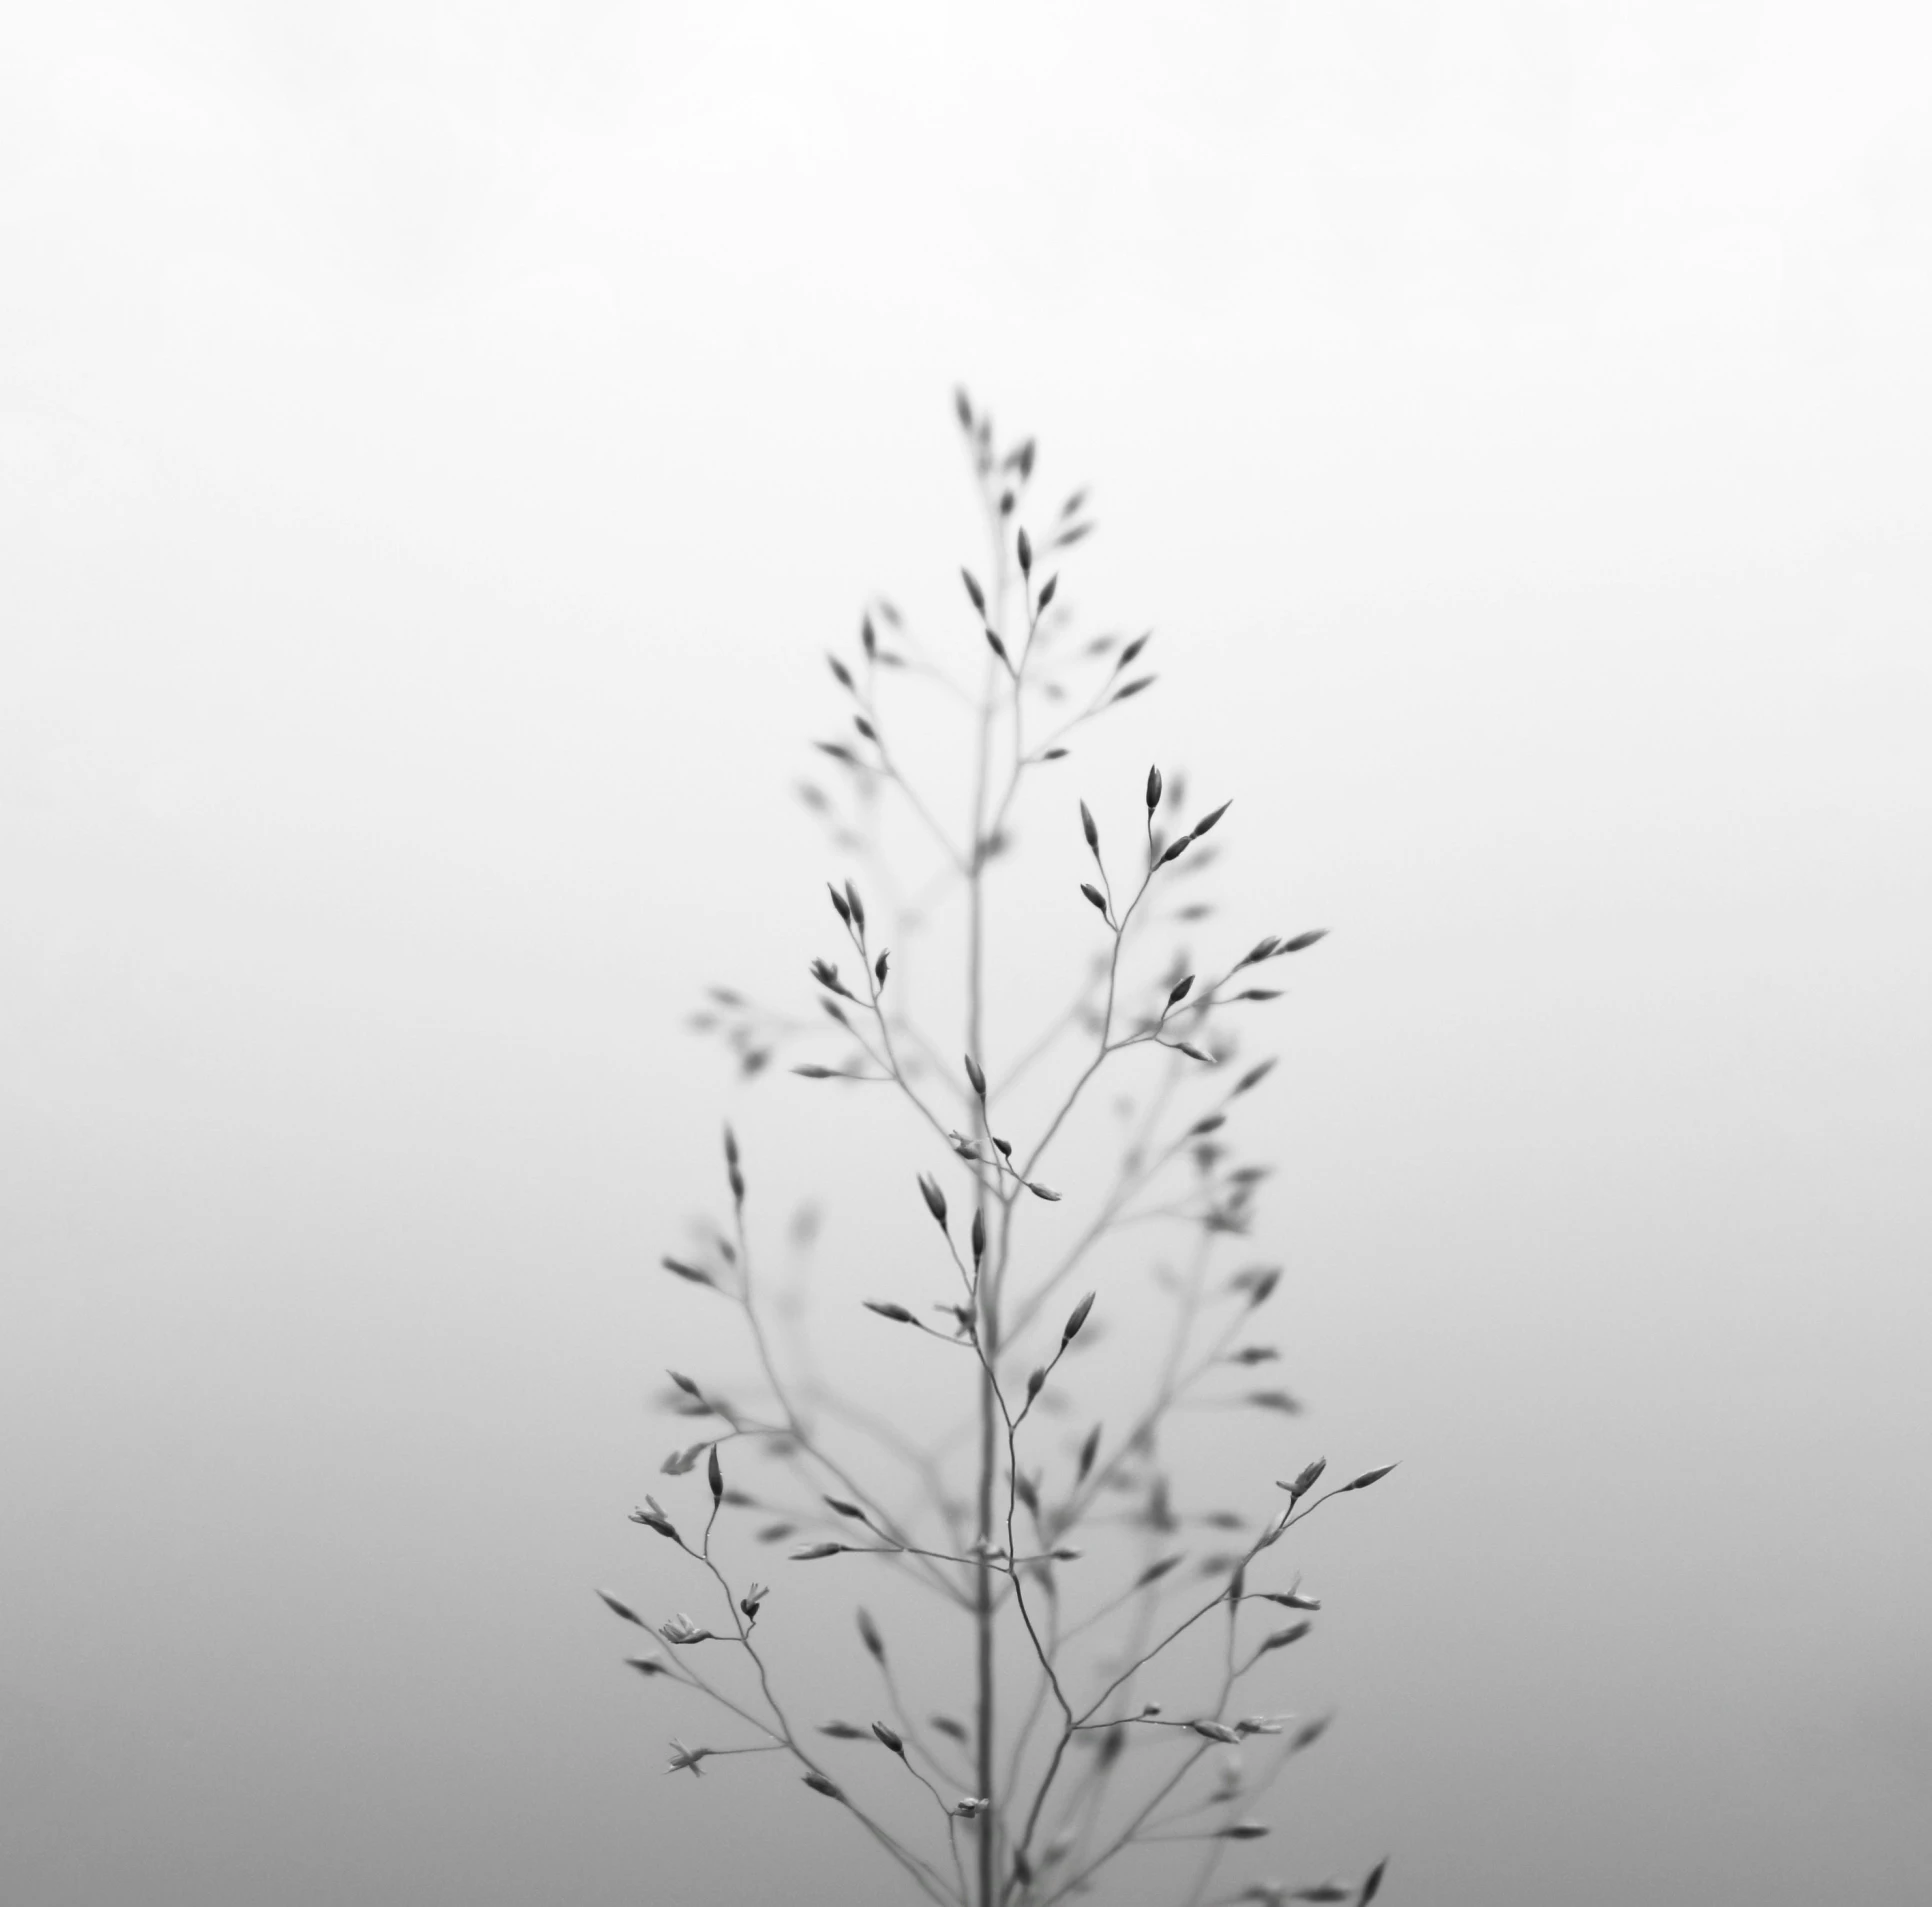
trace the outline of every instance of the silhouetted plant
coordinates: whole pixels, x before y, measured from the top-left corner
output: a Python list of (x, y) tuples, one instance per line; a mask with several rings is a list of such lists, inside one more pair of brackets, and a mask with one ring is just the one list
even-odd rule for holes
[[(1272, 1509), (1187, 1511), (1163, 1459), (1162, 1434), (1176, 1409), (1199, 1401), (1293, 1418), (1297, 1399), (1252, 1377), (1279, 1354), (1249, 1333), (1280, 1282), (1276, 1267), (1214, 1268), (1221, 1247), (1250, 1233), (1263, 1168), (1233, 1153), (1230, 1125), (1275, 1061), (1240, 1062), (1226, 1010), (1275, 1000), (1259, 971), (1316, 945), (1322, 929), (1261, 935), (1205, 985), (1180, 956), (1147, 989), (1122, 970), (1128, 944), (1164, 920), (1189, 926), (1213, 911), (1173, 892), (1212, 855), (1198, 846), (1229, 812), (1226, 800), (1179, 826), (1180, 776), (1135, 778), (1130, 848), (1110, 853), (1088, 802), (1068, 803), (1069, 903), (1103, 938), (1074, 999), (1004, 1068), (988, 1063), (989, 865), (1008, 851), (1021, 794), (1095, 721), (1153, 684), (1139, 666), (1150, 639), (1073, 641), (1053, 562), (1092, 529), (1082, 491), (1041, 526), (1031, 509), (1034, 443), (1004, 449), (962, 392), (956, 405), (991, 537), (988, 580), (961, 572), (984, 680), (965, 691), (973, 765), (963, 839), (893, 747), (895, 678), (949, 678), (889, 602), (866, 613), (856, 656), (830, 659), (851, 737), (816, 743), (839, 783), (802, 791), (842, 851), (877, 856), (881, 800), (900, 800), (931, 843), (938, 877), (965, 892), (964, 1057), (955, 1073), (892, 983), (926, 956), (893, 954), (853, 880), (832, 885), (829, 900), (854, 967), (819, 956), (809, 970), (839, 1048), (790, 1067), (807, 1081), (884, 1084), (904, 1097), (932, 1152), (916, 1187), (938, 1235), (934, 1264), (952, 1289), (941, 1302), (895, 1285), (864, 1301), (876, 1329), (918, 1334), (955, 1353), (974, 1414), (968, 1498), (954, 1493), (951, 1453), (906, 1448), (907, 1431), (781, 1369), (746, 1214), (746, 1167), (729, 1128), (723, 1145), (731, 1215), (702, 1249), (663, 1264), (743, 1311), (766, 1399), (750, 1405), (677, 1371), (671, 1405), (706, 1429), (661, 1466), (693, 1499), (672, 1509), (648, 1496), (632, 1519), (672, 1545), (692, 1583), (675, 1594), (715, 1614), (650, 1621), (608, 1593), (609, 1609), (663, 1645), (631, 1666), (702, 1695), (752, 1737), (720, 1745), (673, 1743), (669, 1769), (698, 1776), (718, 1756), (783, 1754), (812, 1790), (843, 1807), (925, 1896), (965, 1907), (1044, 1907), (1081, 1892), (1127, 1848), (1185, 1840), (1201, 1852), (1180, 1898), (1202, 1907), (1229, 1851), (1270, 1832), (1254, 1811), (1288, 1762), (1320, 1737), (1327, 1720), (1240, 1712), (1235, 1690), (1307, 1634), (1319, 1602), (1284, 1572), (1282, 1540), (1325, 1503), (1385, 1478), (1380, 1464), (1323, 1491), (1324, 1458), (1295, 1465)], [(916, 1577), (971, 1633), (971, 1699), (920, 1720), (873, 1614), (853, 1612), (888, 1718), (800, 1725), (780, 1694), (759, 1625), (769, 1590), (726, 1571), (713, 1547), (721, 1518), (765, 1513), (751, 1541), (790, 1543), (789, 1564), (896, 1569)], [(1065, 1363), (1109, 1311), (1115, 1271), (1070, 1303), (1073, 1280), (1129, 1226), (1156, 1221), (1183, 1228), (1189, 1258), (1170, 1286), (1160, 1370), (1123, 1432), (1090, 1422), (1045, 1456), (1043, 1425), (1069, 1413)], [(1135, 1048), (1150, 1048), (1123, 1155), (1083, 1225), (1063, 1219), (1043, 1259), (1025, 1251), (1023, 1213), (1062, 1194), (1040, 1178), (1043, 1160), (1097, 1074)], [(718, 988), (697, 1025), (724, 1038), (748, 1074), (817, 1027)], [(1222, 1632), (1201, 1693), (1178, 1708), (1139, 1695), (1147, 1669), (1210, 1618)], [(853, 1795), (838, 1754), (888, 1755), (932, 1826), (910, 1825)], [(1371, 1901), (1382, 1883), (1382, 1864), (1356, 1884), (1252, 1881), (1221, 1901)], [(1000, 1099), (1072, 1041), (1079, 1055), (1038, 1121), (1014, 1125)], [(827, 1440), (830, 1415), (915, 1472), (914, 1507)], [(741, 1451), (805, 1488), (807, 1508), (733, 1486)], [(916, 944), (930, 900), (884, 905), (896, 947)], [(701, 1662), (712, 1651), (743, 1664), (735, 1681)], [(1002, 1645), (1021, 1659), (1002, 1679)]]

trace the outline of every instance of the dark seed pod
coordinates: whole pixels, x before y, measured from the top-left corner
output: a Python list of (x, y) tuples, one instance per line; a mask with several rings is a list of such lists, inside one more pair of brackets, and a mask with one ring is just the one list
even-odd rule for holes
[(918, 1179), (919, 1189), (930, 1213), (943, 1230), (947, 1223), (947, 1202), (942, 1189), (930, 1175), (921, 1174)]
[(1032, 546), (1025, 528), (1021, 526), (1017, 535), (1017, 551), (1019, 564), (1023, 575), (1030, 577), (1032, 565)]
[(1337, 1493), (1359, 1490), (1370, 1486), (1390, 1474), (1397, 1465), (1392, 1463), (1387, 1465), (1380, 1466), (1363, 1473), (1341, 1487)]
[(983, 1210), (976, 1208), (973, 1216), (970, 1235), (971, 1246), (975, 1267), (979, 1264), (983, 1256), (986, 1242), (986, 1231)]
[(873, 1619), (863, 1607), (857, 1611), (857, 1625), (863, 1646), (875, 1660), (883, 1661), (885, 1656), (884, 1640)]
[(1232, 805), (1230, 801), (1213, 810), (1192, 828), (1191, 837), (1197, 839), (1209, 832), (1225, 814)]
[(1307, 1635), (1312, 1626), (1308, 1621), (1302, 1621), (1271, 1634), (1261, 1643), (1258, 1653), (1268, 1653), (1291, 1645)]
[(1069, 1317), (1063, 1329), (1063, 1344), (1070, 1342), (1078, 1333), (1086, 1321), (1095, 1300), (1095, 1293), (1089, 1292), (1080, 1300)]
[(866, 1308), (891, 1321), (909, 1324), (916, 1324), (917, 1320), (911, 1312), (903, 1306), (889, 1301), (877, 1301), (867, 1300), (862, 1302)]
[(1167, 1002), (1170, 1009), (1181, 1001), (1191, 990), (1196, 975), (1188, 974), (1171, 989)]
[(1082, 799), (1079, 804), (1079, 809), (1084, 837), (1089, 848), (1097, 855), (1099, 850), (1099, 838), (1097, 825), (1087, 803)]
[(641, 1627), (645, 1626), (639, 1616), (625, 1604), (601, 1589), (595, 1592), (612, 1612), (622, 1620)]
[(1089, 883), (1081, 883), (1080, 890), (1095, 908), (1105, 916), (1108, 912), (1106, 900), (1100, 890)]
[(1299, 952), (1315, 944), (1327, 936), (1329, 930), (1319, 929), (1304, 932), (1284, 942), (1277, 951), (1283, 954)]
[(1278, 1063), (1277, 1059), (1271, 1058), (1252, 1068), (1242, 1076), (1233, 1090), (1234, 1095), (1245, 1093), (1265, 1079)]
[(844, 1800), (842, 1790), (828, 1778), (814, 1770), (802, 1776), (804, 1784), (826, 1797), (836, 1800)]
[(986, 600), (981, 586), (969, 571), (962, 569), (961, 574), (966, 591), (974, 608), (983, 618), (986, 610)]
[(1153, 813), (1159, 806), (1162, 793), (1162, 775), (1157, 765), (1149, 768), (1145, 792), (1145, 803), (1149, 814)]
[(1101, 1427), (1097, 1422), (1090, 1430), (1082, 1443), (1077, 1460), (1077, 1482), (1083, 1482), (1090, 1473), (1097, 1455), (1101, 1434)]
[(1057, 592), (1058, 578), (1057, 574), (1048, 579), (1041, 589), (1038, 605), (1040, 612), (1044, 613), (1054, 599)]
[(707, 1478), (714, 1502), (721, 1503), (724, 1496), (724, 1480), (717, 1446), (714, 1444), (708, 1453)]
[(984, 1100), (987, 1088), (984, 1073), (972, 1055), (967, 1053), (964, 1057), (964, 1066), (969, 1082), (976, 1096)]
[(879, 1742), (895, 1754), (903, 1758), (905, 1753), (903, 1740), (894, 1730), (879, 1722), (875, 1721), (871, 1726), (872, 1732)]
[(828, 881), (828, 892), (835, 910), (842, 922), (849, 925), (852, 919), (852, 913), (848, 900)]

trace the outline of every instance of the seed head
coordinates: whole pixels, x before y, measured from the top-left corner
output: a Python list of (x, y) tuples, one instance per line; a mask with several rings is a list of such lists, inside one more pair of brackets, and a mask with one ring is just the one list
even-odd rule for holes
[(921, 1174), (918, 1180), (920, 1191), (930, 1213), (943, 1230), (947, 1223), (947, 1203), (943, 1190), (931, 1175)]
[(1047, 579), (1041, 590), (1038, 603), (1039, 612), (1044, 613), (1054, 599), (1057, 592), (1058, 577), (1057, 573)]
[(968, 596), (976, 612), (984, 619), (986, 611), (986, 601), (984, 593), (980, 585), (970, 572), (962, 568), (961, 575)]
[(866, 1308), (892, 1321), (908, 1324), (915, 1324), (917, 1320), (912, 1312), (901, 1305), (890, 1301), (877, 1301), (867, 1300), (862, 1302)]
[(1321, 1457), (1309, 1462), (1291, 1482), (1279, 1483), (1278, 1487), (1288, 1491), (1292, 1499), (1298, 1499), (1309, 1491), (1325, 1471), (1328, 1459)]
[(1233, 1089), (1232, 1096), (1237, 1096), (1248, 1091), (1265, 1079), (1278, 1063), (1276, 1059), (1271, 1058), (1251, 1068), (1242, 1076)]
[(883, 1662), (886, 1652), (883, 1636), (867, 1610), (860, 1608), (856, 1613), (857, 1625), (863, 1646), (875, 1660)]
[(802, 1778), (806, 1786), (831, 1799), (842, 1801), (844, 1797), (841, 1789), (829, 1779), (815, 1770), (806, 1773)]
[(1284, 942), (1278, 950), (1283, 954), (1289, 954), (1301, 951), (1312, 946), (1327, 936), (1329, 930), (1319, 929), (1304, 932)]
[(977, 1097), (984, 1101), (987, 1089), (985, 1075), (971, 1053), (964, 1055), (964, 1066), (970, 1084)]
[(837, 1542), (823, 1541), (800, 1547), (791, 1552), (791, 1560), (802, 1561), (822, 1560), (845, 1552), (849, 1546)]
[(1390, 1474), (1397, 1465), (1393, 1463), (1377, 1467), (1363, 1473), (1341, 1487), (1337, 1493), (1359, 1490), (1370, 1486)]
[(1019, 563), (1023, 576), (1030, 576), (1032, 565), (1032, 546), (1026, 530), (1021, 526), (1017, 536), (1017, 551)]
[(1098, 1450), (1102, 1427), (1097, 1422), (1090, 1430), (1081, 1445), (1077, 1463), (1077, 1482), (1083, 1482), (1091, 1471)]
[(1261, 1644), (1258, 1653), (1266, 1653), (1289, 1646), (1303, 1638), (1309, 1632), (1312, 1625), (1305, 1620), (1272, 1633)]
[(1087, 803), (1082, 799), (1079, 804), (1079, 808), (1084, 838), (1091, 851), (1098, 855), (1099, 849), (1099, 835), (1096, 822)]
[(596, 1593), (609, 1609), (622, 1620), (641, 1627), (645, 1626), (640, 1618), (630, 1607), (600, 1588)]
[(1380, 1888), (1382, 1880), (1388, 1865), (1388, 1857), (1384, 1857), (1369, 1873), (1365, 1879), (1359, 1897), (1360, 1907), (1367, 1907), (1374, 1899)]
[(871, 1726), (873, 1735), (893, 1753), (903, 1758), (905, 1753), (903, 1740), (896, 1732), (882, 1723), (875, 1721)]
[(1106, 900), (1100, 890), (1090, 883), (1082, 882), (1079, 890), (1104, 917), (1108, 912)]
[(1068, 1343), (1076, 1336), (1086, 1321), (1095, 1300), (1095, 1293), (1089, 1292), (1078, 1303), (1069, 1317), (1063, 1329), (1063, 1344)]
[(1161, 800), (1163, 783), (1160, 769), (1156, 766), (1150, 766), (1145, 787), (1145, 805), (1150, 816), (1157, 809)]
[(672, 1541), (680, 1540), (676, 1528), (653, 1499), (646, 1497), (646, 1507), (634, 1508), (628, 1519), (650, 1529)]
[(722, 1503), (724, 1495), (724, 1480), (717, 1445), (713, 1444), (708, 1454), (707, 1469), (707, 1479), (715, 1503)]

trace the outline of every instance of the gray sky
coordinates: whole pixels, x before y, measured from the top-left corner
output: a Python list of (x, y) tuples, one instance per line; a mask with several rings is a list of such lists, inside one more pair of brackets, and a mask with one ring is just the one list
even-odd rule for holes
[[(684, 1600), (623, 1520), (674, 1435), (644, 1411), (664, 1364), (726, 1349), (652, 1266), (713, 1187), (717, 1120), (738, 1120), (775, 1214), (818, 1195), (839, 1290), (894, 1251), (912, 1143), (783, 1077), (743, 1089), (682, 1021), (709, 980), (801, 1005), (832, 866), (788, 795), (837, 706), (822, 660), (876, 588), (970, 647), (953, 572), (977, 538), (948, 408), (957, 378), (1042, 443), (1051, 488), (1092, 480), (1101, 531), (1068, 572), (1083, 622), (1155, 628), (1162, 680), (1068, 784), (1125, 814), (1150, 756), (1237, 800), (1221, 885), (1231, 934), (1333, 927), (1277, 1010), (1285, 1066), (1256, 1137), (1283, 1162), (1267, 1213), (1305, 1439), (1405, 1469), (1312, 1548), (1331, 1608), (1290, 1702), (1343, 1710), (1291, 1804), (1298, 1872), (1356, 1871), (1390, 1848), (1409, 1897), (1447, 1907), (1912, 1894), (1932, 1865), (1913, 1815), (1932, 1775), (1926, 1476), (1928, 733), (1928, 26), (1904, 5), (678, 6), (201, 5), (43, 8), (0, 70), (0, 444), (6, 628), (0, 665), (0, 1465), (0, 1891), (30, 1906), (744, 1898), (782, 1873), (810, 1899), (895, 1900), (884, 1870), (757, 1762), (696, 1784), (659, 1777), (668, 1719), (587, 1594), (600, 1581), (667, 1611)], [(1047, 896), (1076, 878), (1050, 808), (1025, 840)], [(1016, 956), (996, 980), (996, 1023), (1030, 1024), (1033, 972)]]

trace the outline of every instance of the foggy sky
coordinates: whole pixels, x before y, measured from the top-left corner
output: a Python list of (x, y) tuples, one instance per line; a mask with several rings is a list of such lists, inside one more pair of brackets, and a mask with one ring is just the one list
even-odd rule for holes
[[(1161, 680), (1065, 786), (1121, 808), (1154, 757), (1235, 806), (1220, 887), (1232, 935), (1331, 927), (1283, 1003), (1260, 1145), (1281, 1162), (1257, 1245), (1291, 1265), (1282, 1321), (1307, 1446), (1405, 1467), (1310, 1551), (1329, 1607), (1282, 1699), (1342, 1716), (1281, 1809), (1293, 1833), (1260, 1867), (1309, 1879), (1393, 1853), (1389, 1898), (1457, 1907), (1911, 1896), (1932, 1870), (1918, 1813), (1932, 1775), (1927, 1469), (1928, 671), (1928, 27), (1903, 5), (1046, 6), (216, 5), (44, 9), (0, 71), (2, 635), (0, 639), (0, 1462), (0, 1894), (24, 1907), (677, 1900), (896, 1901), (891, 1872), (793, 1781), (754, 1761), (671, 1782), (662, 1691), (627, 1674), (597, 1583), (666, 1613), (690, 1600), (624, 1518), (677, 1434), (650, 1410), (665, 1364), (733, 1353), (654, 1265), (715, 1190), (718, 1121), (738, 1123), (769, 1223), (815, 1196), (840, 1291), (894, 1263), (917, 1148), (784, 1076), (743, 1085), (682, 1023), (707, 982), (804, 1009), (832, 863), (789, 793), (837, 706), (823, 660), (876, 589), (970, 645), (954, 572), (979, 546), (949, 411), (956, 379), (1041, 443), (1054, 487), (1092, 481), (1101, 532), (1068, 569), (1084, 622), (1155, 629)], [(994, 979), (995, 1039), (1030, 1021), (1030, 974), (1012, 957)], [(1021, 838), (1070, 893), (1074, 844), (1046, 806)]]

